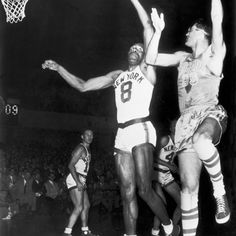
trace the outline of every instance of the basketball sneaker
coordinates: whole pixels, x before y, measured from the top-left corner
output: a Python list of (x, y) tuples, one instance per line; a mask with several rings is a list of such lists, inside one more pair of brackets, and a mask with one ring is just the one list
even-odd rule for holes
[(171, 234), (165, 234), (165, 236), (178, 236), (180, 233), (180, 227), (177, 225), (173, 225), (173, 229)]
[(9, 207), (8, 210), (8, 215), (5, 217), (0, 219), (5, 220), (11, 220), (13, 215)]
[(11, 220), (11, 218), (12, 218), (10, 214), (9, 214), (5, 217), (0, 219), (5, 220)]
[(84, 230), (86, 231), (82, 231), (80, 236), (100, 236), (95, 234), (94, 234), (89, 230)]
[(216, 199), (216, 213), (215, 218), (217, 223), (219, 224), (223, 224), (229, 221), (230, 217), (230, 211), (227, 198), (226, 195), (222, 195), (224, 196), (218, 197)]
[(160, 230), (156, 230), (152, 228), (151, 232), (151, 236), (160, 236)]

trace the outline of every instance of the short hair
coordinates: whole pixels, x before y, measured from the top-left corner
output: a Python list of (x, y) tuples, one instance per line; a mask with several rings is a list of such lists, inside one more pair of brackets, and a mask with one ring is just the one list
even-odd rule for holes
[(212, 30), (211, 26), (209, 26), (203, 18), (200, 18), (196, 20), (193, 25), (194, 25), (198, 28), (203, 30), (206, 34), (205, 33), (207, 40), (208, 38), (209, 43), (211, 41), (212, 35)]
[(82, 131), (80, 134), (80, 139), (83, 140), (83, 137), (87, 131), (90, 131), (94, 134), (93, 130), (89, 128), (86, 128), (83, 130)]
[(93, 134), (93, 130), (89, 128), (87, 128), (83, 130), (82, 131), (81, 135), (84, 135), (87, 131), (91, 131)]

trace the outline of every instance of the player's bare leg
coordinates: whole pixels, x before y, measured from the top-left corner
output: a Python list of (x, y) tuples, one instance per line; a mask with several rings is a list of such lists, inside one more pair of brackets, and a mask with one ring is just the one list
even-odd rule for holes
[(218, 142), (221, 136), (222, 132), (222, 128), (219, 124), (217, 120), (212, 118), (206, 118), (198, 128), (193, 137), (193, 145), (199, 157), (202, 161), (210, 177), (211, 181), (213, 185), (213, 194), (216, 200), (216, 206), (217, 208), (215, 218), (217, 223), (222, 224), (228, 222), (230, 218), (230, 211), (227, 199), (226, 194), (221, 167), (220, 156), (218, 151), (214, 144)]
[(175, 181), (171, 182), (171, 183), (164, 187), (165, 191), (172, 197), (176, 204), (176, 207), (173, 214), (172, 219), (174, 224), (178, 224), (181, 218), (181, 210), (180, 201), (181, 203), (180, 196), (180, 191), (181, 191), (179, 186)]
[(197, 228), (199, 220), (198, 209), (198, 200), (199, 182), (202, 164), (201, 160), (198, 157), (197, 153), (191, 152), (181, 152), (178, 156), (181, 181), (182, 185), (181, 198), (182, 223), (183, 232), (183, 236), (189, 235), (194, 236), (196, 235)]
[[(156, 216), (154, 216), (153, 225), (153, 229), (152, 227), (151, 234), (154, 236), (159, 236), (161, 223), (160, 219)], [(155, 184), (154, 190), (155, 188), (155, 191), (161, 198), (165, 204), (166, 206), (167, 202), (166, 204), (166, 199), (161, 186), (157, 181)]]
[(66, 228), (65, 229), (64, 234), (67, 235), (71, 235), (73, 227), (75, 224), (79, 216), (80, 215), (83, 208), (83, 191), (79, 191), (77, 188), (70, 190), (70, 195), (72, 202), (74, 206), (74, 208), (69, 218), (68, 224)]
[(123, 205), (123, 213), (125, 228), (125, 234), (128, 235), (136, 235), (136, 223), (138, 215), (138, 209), (136, 195), (135, 169), (134, 162), (132, 156), (128, 153), (122, 152), (116, 154), (115, 159), (116, 166), (117, 172), (120, 182), (120, 188)]
[(166, 235), (179, 235), (179, 229), (175, 226), (173, 226), (172, 222), (169, 217), (163, 201), (154, 191), (151, 186), (151, 179), (153, 167), (153, 146), (147, 143), (135, 147), (133, 150), (133, 154), (135, 162), (136, 178), (138, 189), (139, 194), (142, 199), (146, 202), (153, 212), (161, 221)]

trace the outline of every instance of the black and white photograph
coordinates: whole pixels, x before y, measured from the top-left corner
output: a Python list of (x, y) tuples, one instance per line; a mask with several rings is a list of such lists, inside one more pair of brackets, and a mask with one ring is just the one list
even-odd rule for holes
[(205, 236), (236, 236), (236, 4), (235, 0), (46, 0), (1, 0), (0, 5), (0, 236)]

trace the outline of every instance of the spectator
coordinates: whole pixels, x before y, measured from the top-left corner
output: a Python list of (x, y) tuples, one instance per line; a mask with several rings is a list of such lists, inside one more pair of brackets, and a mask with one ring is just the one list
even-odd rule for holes
[(40, 173), (38, 170), (34, 175), (33, 177), (32, 186), (32, 190), (34, 194), (33, 199), (33, 206), (32, 210), (38, 212), (42, 209), (43, 197), (43, 193), (44, 187), (43, 189), (43, 184)]
[(29, 213), (32, 209), (33, 201), (32, 182), (31, 175), (29, 171), (28, 170), (24, 170), (20, 172), (19, 177), (16, 182), (16, 198), (19, 202), (20, 211), (23, 212)]
[(55, 174), (52, 172), (50, 172), (47, 180), (44, 184), (45, 192), (45, 197), (47, 209), (50, 215), (54, 215), (58, 210), (59, 203), (59, 199), (60, 191), (58, 185), (55, 181)]

